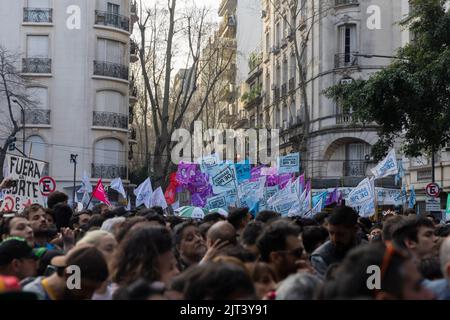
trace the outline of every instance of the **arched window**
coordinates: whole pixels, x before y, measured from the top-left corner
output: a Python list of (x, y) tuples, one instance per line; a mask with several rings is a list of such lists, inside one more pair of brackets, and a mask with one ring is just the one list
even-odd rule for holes
[[(48, 161), (47, 157), (48, 151), (47, 145), (43, 139), (43, 138), (37, 135), (32, 135), (27, 138), (25, 144), (25, 152), (27, 155), (30, 154), (30, 158), (46, 162)], [(45, 175), (49, 175), (49, 171), (48, 164), (46, 164), (44, 168), (44, 172), (41, 174)]]
[(110, 90), (103, 90), (97, 92), (96, 97), (96, 110), (99, 111), (115, 112), (116, 113), (126, 114), (125, 96), (119, 92)]
[(126, 153), (124, 148), (124, 144), (119, 140), (114, 138), (106, 138), (97, 141), (94, 146), (94, 157), (92, 167), (92, 177), (97, 178), (113, 179), (119, 177), (126, 178)]

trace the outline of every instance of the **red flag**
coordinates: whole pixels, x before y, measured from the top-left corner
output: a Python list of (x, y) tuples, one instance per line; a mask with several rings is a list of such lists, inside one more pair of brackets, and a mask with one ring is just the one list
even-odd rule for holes
[(98, 181), (93, 193), (93, 197), (101, 201), (110, 206), (112, 206), (111, 205), (108, 199), (103, 184), (102, 186), (101, 177)]
[(176, 179), (176, 172), (170, 174), (170, 182), (168, 187), (167, 187), (164, 195), (166, 200), (167, 204), (172, 204), (175, 202), (176, 194), (176, 189), (178, 185), (178, 183)]

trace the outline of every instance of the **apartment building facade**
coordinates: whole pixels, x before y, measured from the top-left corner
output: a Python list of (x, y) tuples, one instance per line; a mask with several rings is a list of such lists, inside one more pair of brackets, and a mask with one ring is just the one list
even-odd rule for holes
[(131, 149), (130, 144), (134, 143), (135, 132), (131, 127), (133, 107), (137, 100), (137, 91), (134, 85), (134, 76), (129, 76), (129, 64), (138, 60), (137, 47), (129, 41), (137, 16), (136, 1), (124, 0), (85, 0), (79, 1), (53, 0), (0, 1), (0, 44), (12, 52), (16, 52), (22, 57), (19, 69), (33, 84), (26, 90), (38, 105), (25, 110), (26, 137), (25, 150), (31, 151), (30, 156), (48, 163), (48, 174), (56, 179), (58, 190), (65, 191), (71, 196), (73, 188), (73, 164), (69, 162), (71, 154), (78, 154), (76, 184), (78, 185), (85, 171), (94, 182), (101, 177), (106, 184), (113, 178), (120, 177), (127, 183), (128, 174), (127, 164)]

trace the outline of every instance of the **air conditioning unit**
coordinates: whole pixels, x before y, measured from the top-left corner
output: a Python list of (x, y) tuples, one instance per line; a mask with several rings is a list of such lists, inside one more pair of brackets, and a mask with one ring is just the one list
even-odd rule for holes
[(267, 16), (267, 12), (264, 10), (262, 10), (261, 14), (261, 18), (266, 18)]

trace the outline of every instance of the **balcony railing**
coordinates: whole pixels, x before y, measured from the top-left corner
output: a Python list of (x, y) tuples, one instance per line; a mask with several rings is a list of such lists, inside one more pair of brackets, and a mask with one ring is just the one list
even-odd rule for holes
[(110, 12), (96, 10), (95, 13), (95, 24), (100, 25), (110, 26), (127, 31), (128, 33), (129, 31), (129, 19), (128, 17), (117, 14), (109, 13)]
[(277, 87), (273, 90), (274, 92), (274, 102), (277, 102), (280, 98), (280, 89), (281, 88)]
[(344, 176), (362, 177), (366, 175), (367, 163), (363, 160), (357, 160), (351, 161), (353, 160), (343, 161), (343, 170)]
[(115, 178), (119, 177), (126, 180), (127, 170), (126, 166), (118, 165), (109, 165), (93, 163), (91, 166), (92, 178), (114, 179)]
[(137, 44), (132, 40), (130, 42), (130, 61), (132, 62), (136, 62), (138, 60), (138, 56), (139, 48)]
[(46, 74), (51, 73), (51, 62), (52, 60), (48, 58), (23, 58), (22, 61), (22, 71), (23, 73), (27, 73)]
[(124, 129), (128, 129), (128, 119), (127, 115), (111, 112), (104, 112), (94, 111), (93, 114), (93, 126), (110, 127)]
[(350, 53), (339, 53), (335, 55), (335, 68), (337, 68), (348, 67), (358, 65), (358, 57), (354, 55), (358, 53), (354, 52), (351, 52), (353, 53), (348, 52)]
[(27, 7), (23, 9), (24, 13), (23, 18), (23, 22), (32, 23), (52, 23), (52, 17), (53, 9), (49, 8), (29, 8)]
[(129, 135), (130, 140), (136, 140), (137, 136), (137, 132), (135, 128), (131, 128), (130, 131), (130, 137)]
[(103, 61), (94, 61), (94, 75), (104, 76), (122, 79), (124, 80), (128, 80), (128, 67), (124, 65), (109, 62)]
[(344, 5), (355, 4), (359, 4), (359, 0), (335, 0), (335, 5), (337, 6)]
[(36, 109), (35, 108), (31, 109), (25, 110), (25, 123), (28, 125), (50, 125), (50, 110), (46, 109)]
[(281, 96), (284, 97), (287, 95), (287, 83), (283, 83), (285, 84), (282, 84), (281, 89)]
[(351, 114), (337, 114), (336, 117), (336, 124), (351, 124), (353, 119)]

